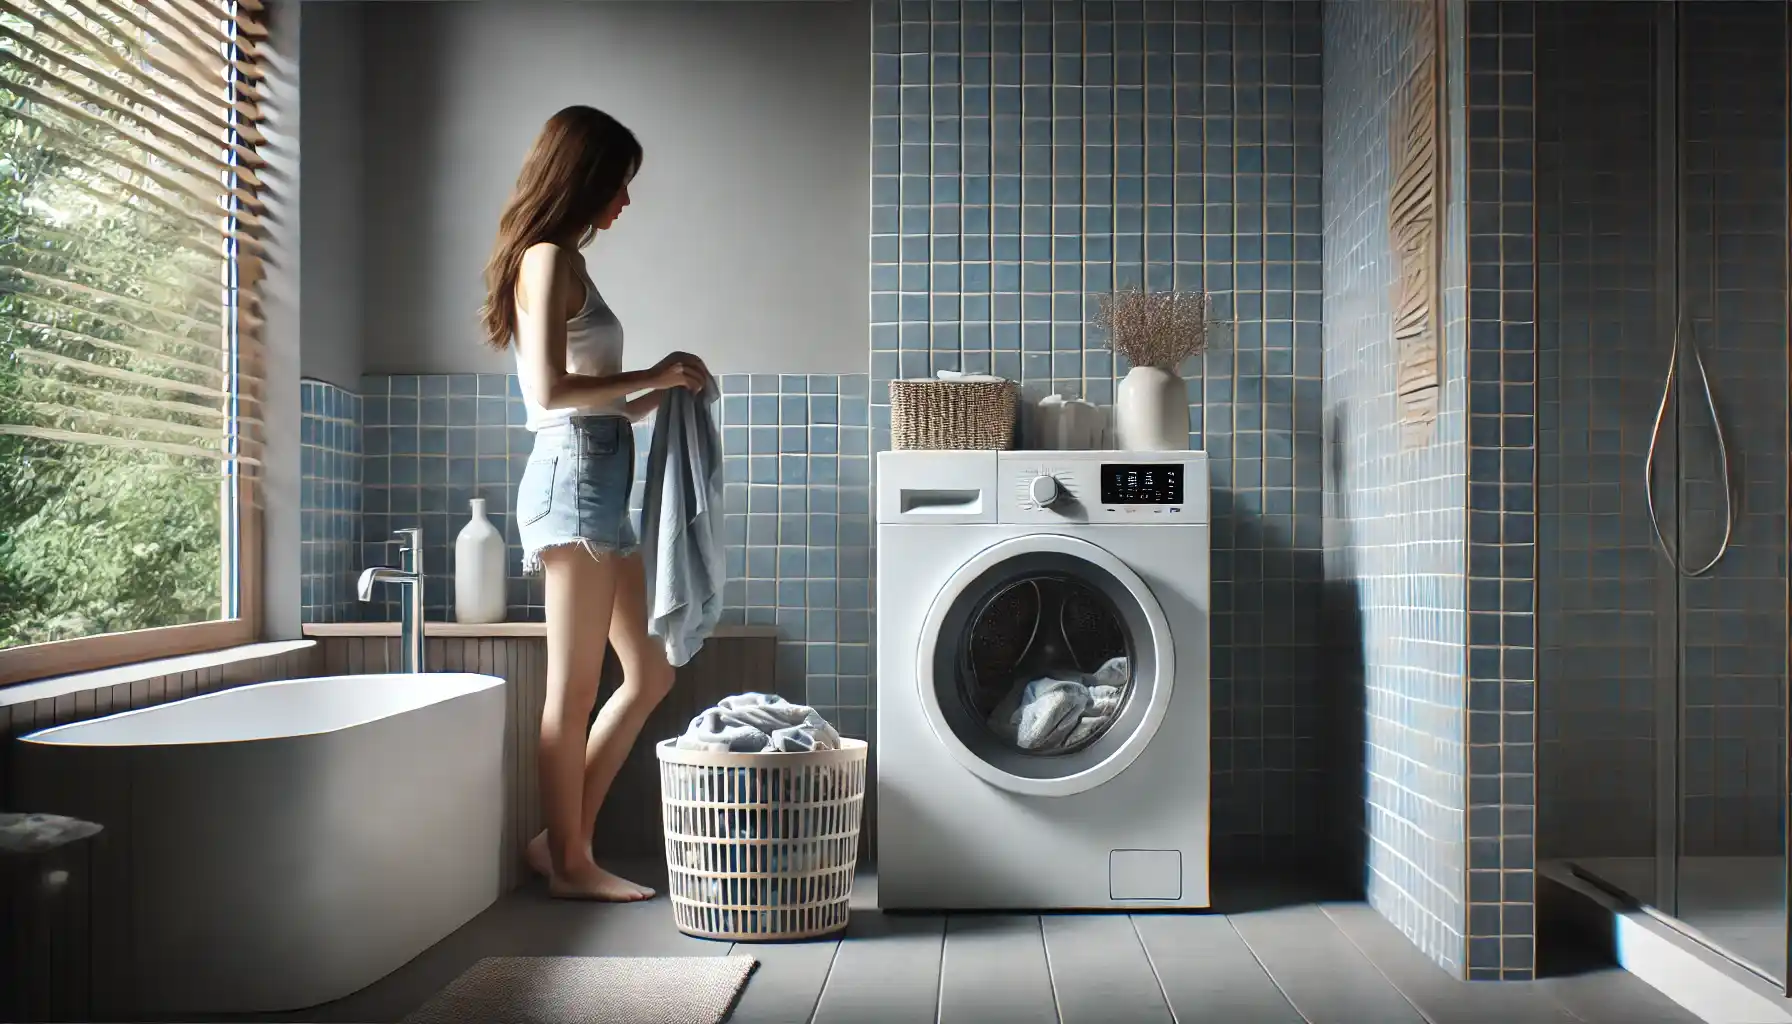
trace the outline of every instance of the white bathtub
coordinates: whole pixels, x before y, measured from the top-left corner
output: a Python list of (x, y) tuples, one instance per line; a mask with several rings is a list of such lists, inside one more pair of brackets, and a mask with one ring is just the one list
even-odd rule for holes
[(502, 891), (504, 680), (472, 673), (314, 678), (249, 685), (45, 730), (23, 737), (15, 749), (19, 794), (33, 810), (85, 817), (106, 826), (95, 854), (91, 892), (95, 1011), (109, 1014), (228, 1013), (300, 1009), (344, 997), (388, 974), (486, 909)]

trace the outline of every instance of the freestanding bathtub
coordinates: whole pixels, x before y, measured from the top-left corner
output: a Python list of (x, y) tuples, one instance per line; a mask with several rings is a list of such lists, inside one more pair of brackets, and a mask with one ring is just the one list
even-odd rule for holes
[(307, 1008), (345, 996), (385, 976), (486, 909), (502, 892), (504, 680), (474, 673), (316, 678), (253, 684), (40, 731), (22, 738), (14, 753), (20, 793), (34, 809), (86, 818), (104, 825), (95, 854), (90, 894), (94, 1011), (107, 1014), (234, 1013)]

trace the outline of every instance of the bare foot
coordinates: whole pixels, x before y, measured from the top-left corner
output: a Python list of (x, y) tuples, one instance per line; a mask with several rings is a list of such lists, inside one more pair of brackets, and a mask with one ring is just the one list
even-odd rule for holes
[(526, 862), (533, 871), (544, 878), (552, 876), (552, 864), (548, 844), (546, 831), (541, 831), (530, 840), (526, 848)]
[(586, 859), (582, 864), (569, 865), (567, 872), (550, 874), (548, 884), (549, 894), (555, 898), (592, 900), (604, 902), (634, 902), (653, 898), (654, 890), (638, 885), (608, 871)]
[[(542, 877), (552, 881), (554, 877), (546, 830), (544, 830), (531, 839), (526, 848), (526, 859), (530, 868)], [(655, 890), (626, 880), (592, 864), (592, 867), (614, 883), (619, 883), (632, 889), (637, 895), (637, 899), (650, 899), (656, 894)], [(612, 898), (610, 897), (586, 897), (590, 898)]]

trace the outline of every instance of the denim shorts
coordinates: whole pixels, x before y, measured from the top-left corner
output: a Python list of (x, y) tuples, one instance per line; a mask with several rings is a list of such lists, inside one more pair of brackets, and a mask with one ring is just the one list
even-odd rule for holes
[(594, 557), (632, 554), (639, 545), (629, 512), (635, 457), (632, 425), (626, 418), (614, 416), (579, 417), (565, 424), (543, 428), (536, 435), (533, 449), (518, 487), (516, 511), (525, 574), (540, 572), (542, 550), (579, 544)]

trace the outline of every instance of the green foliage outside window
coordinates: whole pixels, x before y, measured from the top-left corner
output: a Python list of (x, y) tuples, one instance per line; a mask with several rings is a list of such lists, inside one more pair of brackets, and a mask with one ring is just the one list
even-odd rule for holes
[[(218, 346), (227, 314), (221, 306), (223, 258), (195, 227), (196, 201), (148, 202), (143, 194), (171, 197), (118, 112), (80, 100), (31, 65), (42, 53), (0, 38), (15, 59), (0, 63), (0, 423), (114, 438), (112, 444), (88, 444), (0, 432), (0, 647), (215, 620), (223, 616), (225, 521), (220, 463), (156, 446), (168, 429), (191, 431), (220, 421), (219, 404), (181, 388), (208, 380), (202, 345)], [(0, 15), (3, 26), (31, 39), (32, 25)], [(226, 387), (217, 369), (208, 370), (212, 385)], [(61, 103), (85, 111), (88, 119), (58, 108)]]

